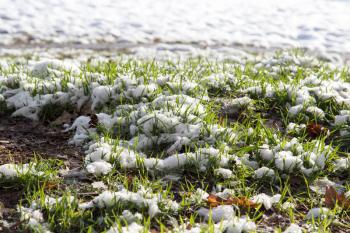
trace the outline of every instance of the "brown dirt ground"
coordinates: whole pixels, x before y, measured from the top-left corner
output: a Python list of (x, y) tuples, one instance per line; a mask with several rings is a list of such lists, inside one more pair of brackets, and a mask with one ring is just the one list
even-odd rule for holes
[[(81, 166), (83, 158), (83, 151), (79, 148), (67, 144), (68, 140), (71, 135), (68, 133), (63, 133), (62, 128), (46, 125), (23, 118), (15, 118), (5, 115), (0, 115), (0, 165), (8, 163), (27, 163), (35, 156), (39, 156), (43, 158), (59, 159), (63, 161), (65, 165), (71, 169), (77, 168)], [(23, 193), (22, 190), (9, 187), (0, 187), (0, 219), (10, 220), (15, 218), (15, 208), (21, 198)]]
[(32, 159), (35, 154), (43, 158), (61, 159), (62, 160), (68, 161), (67, 166), (71, 168), (78, 167), (83, 157), (81, 149), (67, 144), (70, 134), (62, 132), (62, 128), (49, 126), (23, 118), (14, 118), (7, 116), (0, 117), (0, 165), (11, 162), (16, 163), (27, 163)]

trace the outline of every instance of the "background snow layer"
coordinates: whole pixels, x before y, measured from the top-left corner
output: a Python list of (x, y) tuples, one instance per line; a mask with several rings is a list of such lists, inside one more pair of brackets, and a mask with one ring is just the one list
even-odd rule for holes
[(140, 0), (122, 1), (102, 0), (98, 1), (66, 0), (0, 0), (0, 43), (9, 45), (22, 42), (51, 42), (58, 43), (77, 42), (85, 44), (103, 42), (135, 44), (140, 43), (152, 43), (160, 41), (168, 43), (178, 42), (183, 43), (194, 43), (214, 46), (223, 45), (235, 45), (250, 46), (269, 49), (274, 48), (303, 47), (313, 50), (317, 50), (321, 53), (350, 54), (350, 2), (338, 0), (287, 0), (283, 1), (265, 0), (218, 0), (214, 1), (208, 0), (179, 0), (175, 1), (167, 0)]

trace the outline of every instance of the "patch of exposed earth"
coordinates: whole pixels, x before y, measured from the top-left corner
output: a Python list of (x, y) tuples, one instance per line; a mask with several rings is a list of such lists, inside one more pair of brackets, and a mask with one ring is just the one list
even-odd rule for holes
[(34, 122), (28, 119), (22, 118), (14, 118), (7, 116), (0, 117), (0, 164), (11, 163), (27, 163), (35, 156), (39, 156), (43, 158), (59, 159), (64, 160), (66, 165), (71, 169), (75, 168), (80, 166), (83, 156), (81, 149), (70, 145), (67, 143), (70, 136), (69, 133), (64, 133), (60, 127), (49, 126), (38, 122)]
[[(0, 165), (8, 163), (27, 163), (36, 156), (48, 159), (58, 159), (63, 161), (66, 167), (70, 169), (79, 169), (82, 163), (83, 155), (81, 148), (70, 145), (67, 143), (70, 136), (69, 133), (64, 133), (60, 127), (45, 125), (39, 122), (34, 122), (28, 119), (22, 118), (14, 118), (6, 115), (4, 116), (0, 116)], [(12, 187), (8, 187), (5, 185), (0, 186), (0, 220), (3, 219), (12, 222), (18, 221), (18, 217), (15, 209), (21, 198), (23, 198), (23, 189)], [(16, 224), (9, 229), (16, 231), (17, 227)], [(5, 229), (0, 228), (0, 232)]]

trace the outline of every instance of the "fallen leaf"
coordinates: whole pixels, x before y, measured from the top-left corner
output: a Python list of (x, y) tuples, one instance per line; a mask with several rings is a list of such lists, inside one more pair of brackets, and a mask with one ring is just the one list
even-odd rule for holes
[(327, 135), (329, 131), (328, 130), (327, 128), (322, 125), (314, 123), (311, 123), (307, 125), (307, 131), (309, 136), (314, 138), (319, 136), (322, 135)]
[(58, 183), (56, 182), (49, 182), (51, 181), (47, 182), (44, 184), (44, 188), (47, 190), (57, 189), (56, 188), (58, 187)]
[(333, 207), (337, 204), (343, 208), (345, 209), (349, 209), (350, 207), (350, 199), (345, 196), (345, 193), (340, 191), (341, 192), (336, 191), (334, 187), (332, 186), (328, 186), (327, 188), (326, 186), (325, 201), (325, 205), (330, 208), (335, 208)]
[(207, 201), (209, 206), (212, 207), (216, 207), (220, 205), (236, 205), (238, 206), (246, 209), (251, 208), (257, 208), (258, 204), (255, 203), (248, 198), (246, 197), (230, 197), (226, 199), (224, 199), (213, 194), (210, 194), (208, 197)]

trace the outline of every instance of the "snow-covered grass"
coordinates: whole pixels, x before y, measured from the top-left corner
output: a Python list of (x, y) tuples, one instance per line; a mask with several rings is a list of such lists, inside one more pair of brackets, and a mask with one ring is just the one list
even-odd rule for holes
[[(200, 58), (192, 58), (185, 60), (145, 60), (123, 57), (109, 61), (92, 60), (76, 64), (57, 60), (18, 62), (10, 60), (0, 67), (0, 108), (11, 112), (12, 116), (21, 116), (37, 121), (52, 121), (65, 111), (76, 113), (80, 116), (61, 130), (73, 132), (69, 143), (83, 146), (86, 154), (80, 173), (86, 175), (88, 179), (80, 180), (68, 179), (63, 164), (43, 160), (33, 161), (31, 165), (16, 165), (8, 164), (0, 166), (0, 181), (23, 187), (27, 194), (17, 209), (21, 213), (22, 227), (40, 231), (69, 232), (81, 231), (136, 232), (158, 231), (191, 232), (241, 232), (273, 230), (291, 232), (317, 230), (321, 231), (340, 224), (348, 228), (348, 213), (339, 209), (324, 209), (324, 199), (310, 189), (310, 184), (323, 177), (342, 182), (344, 187), (348, 187), (350, 163), (349, 154), (350, 88), (348, 68), (336, 68), (294, 51), (278, 53), (274, 56), (254, 61), (216, 61)], [(255, 208), (245, 208), (241, 205), (225, 205), (209, 208), (207, 201), (209, 193), (223, 198), (236, 197), (250, 200), (259, 206)], [(311, 134), (309, 128), (317, 123), (323, 127), (319, 133)], [(284, 224), (272, 219), (273, 214), (287, 220)], [(28, 186), (27, 179), (33, 180)]]

